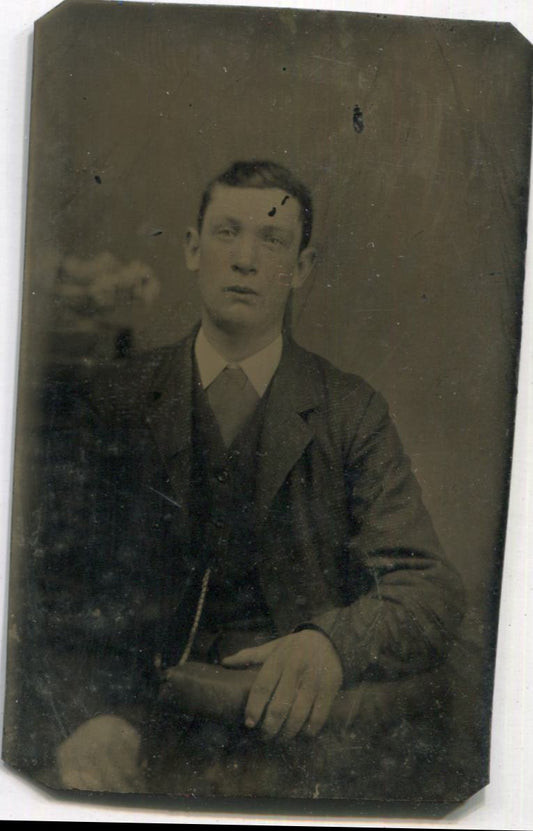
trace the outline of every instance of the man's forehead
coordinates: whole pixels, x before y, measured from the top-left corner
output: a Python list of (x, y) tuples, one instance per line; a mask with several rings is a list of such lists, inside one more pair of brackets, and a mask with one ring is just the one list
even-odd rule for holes
[(300, 222), (301, 216), (301, 208), (297, 199), (280, 188), (264, 188), (232, 186), (217, 183), (212, 190), (211, 197), (206, 213), (231, 216), (235, 218), (246, 218), (258, 221), (282, 221), (290, 223), (294, 221)]

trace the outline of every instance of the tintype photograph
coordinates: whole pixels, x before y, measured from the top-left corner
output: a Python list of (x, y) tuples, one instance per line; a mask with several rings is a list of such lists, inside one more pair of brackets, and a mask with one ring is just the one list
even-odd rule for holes
[(3, 759), (38, 784), (62, 791), (210, 798), (267, 798), (456, 804), (488, 783), (492, 699), (520, 348), (531, 134), (531, 45), (511, 24), (305, 10), (67, 0), (35, 23), (24, 288), (16, 436)]

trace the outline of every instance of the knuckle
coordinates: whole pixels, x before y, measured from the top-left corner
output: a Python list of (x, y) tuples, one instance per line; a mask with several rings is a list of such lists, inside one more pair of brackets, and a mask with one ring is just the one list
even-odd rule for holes
[(269, 724), (277, 724), (281, 722), (286, 716), (286, 711), (284, 707), (279, 706), (269, 707), (265, 720), (265, 722)]
[(271, 690), (271, 685), (265, 682), (259, 682), (254, 685), (250, 694), (251, 701), (263, 700), (269, 697)]
[(270, 697), (270, 689), (266, 686), (261, 686), (259, 687), (253, 687), (250, 693), (248, 700), (248, 708), (255, 709), (259, 707), (263, 708)]
[(309, 724), (308, 728), (311, 735), (316, 735), (321, 730), (325, 723), (326, 719), (325, 715), (322, 713), (314, 713), (309, 720)]
[(303, 724), (307, 717), (309, 713), (309, 706), (305, 705), (298, 705), (293, 708), (290, 719), (292, 723)]

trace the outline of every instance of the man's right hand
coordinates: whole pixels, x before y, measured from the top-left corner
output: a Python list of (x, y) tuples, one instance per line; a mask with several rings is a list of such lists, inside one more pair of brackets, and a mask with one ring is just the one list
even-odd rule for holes
[(245, 726), (252, 728), (258, 726), (267, 740), (278, 736), (283, 739), (292, 739), (298, 734), (316, 735), (326, 723), (334, 700), (342, 685), (343, 675), (340, 659), (333, 645), (326, 635), (314, 629), (304, 629), (253, 648), (245, 649), (223, 660), (223, 665), (232, 668), (261, 665), (261, 668), (249, 694), (245, 714)]

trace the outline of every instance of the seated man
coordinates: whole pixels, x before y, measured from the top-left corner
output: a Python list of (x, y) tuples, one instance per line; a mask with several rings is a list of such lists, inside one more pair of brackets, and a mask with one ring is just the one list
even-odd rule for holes
[[(304, 283), (313, 265), (311, 199), (307, 189), (286, 169), (269, 161), (236, 162), (206, 187), (196, 225), (188, 229), (185, 246), (187, 267), (196, 276), (202, 307), (201, 323), (183, 342), (136, 357), (93, 378), (61, 380), (49, 395), (55, 419), (50, 441), (72, 449), (85, 517), (82, 534), (59, 547), (50, 539), (40, 570), (46, 617), (46, 644), (67, 690), (56, 747), (57, 781), (64, 786), (84, 789), (239, 795), (361, 795), (362, 762), (391, 779), (386, 744), (393, 733), (381, 730), (381, 751), (356, 707), (342, 729), (332, 723), (338, 695), (373, 689), (377, 703), (382, 690), (393, 690), (377, 721), (406, 684), (416, 684), (442, 664), (452, 646), (462, 615), (463, 594), (459, 577), (445, 560), (383, 398), (359, 377), (345, 373), (297, 345), (283, 326), (290, 294)], [(193, 660), (227, 669), (255, 668), (244, 709), (232, 724), (218, 724), (156, 703), (166, 670)], [(409, 733), (396, 736), (398, 788), (409, 751)], [(67, 507), (77, 484), (64, 484)]]

